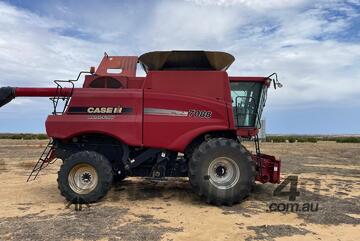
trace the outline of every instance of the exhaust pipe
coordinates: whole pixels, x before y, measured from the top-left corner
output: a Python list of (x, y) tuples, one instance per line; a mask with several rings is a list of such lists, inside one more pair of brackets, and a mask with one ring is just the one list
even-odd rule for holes
[(16, 97), (70, 97), (72, 94), (74, 89), (72, 88), (30, 88), (8, 87), (1, 87), (0, 90), (0, 107), (1, 107), (8, 103)]
[(15, 88), (11, 87), (1, 87), (0, 90), (0, 107), (1, 107), (8, 103), (13, 99), (15, 98)]

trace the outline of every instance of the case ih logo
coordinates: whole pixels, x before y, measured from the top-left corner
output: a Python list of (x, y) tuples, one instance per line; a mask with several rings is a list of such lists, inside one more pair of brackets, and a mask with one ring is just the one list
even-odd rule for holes
[(114, 107), (95, 107), (92, 106), (88, 107), (70, 107), (68, 111), (69, 114), (82, 114), (101, 115), (109, 115), (123, 114), (132, 112), (132, 108), (125, 108), (120, 106)]
[(87, 109), (87, 113), (94, 114), (113, 114), (122, 113), (122, 110), (123, 108), (119, 106), (120, 107), (90, 107)]

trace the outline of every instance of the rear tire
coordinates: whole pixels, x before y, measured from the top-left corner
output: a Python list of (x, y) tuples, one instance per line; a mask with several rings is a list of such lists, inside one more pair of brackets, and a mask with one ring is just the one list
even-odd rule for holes
[(195, 150), (189, 162), (189, 179), (195, 193), (205, 199), (208, 203), (218, 205), (232, 205), (241, 201), (250, 194), (252, 185), (255, 179), (255, 167), (249, 152), (240, 144), (234, 140), (222, 138), (215, 138), (204, 142)]
[(58, 174), (58, 187), (62, 195), (69, 201), (75, 203), (90, 203), (98, 201), (105, 196), (111, 187), (113, 176), (112, 166), (105, 156), (93, 151), (80, 151), (69, 156), (63, 163)]

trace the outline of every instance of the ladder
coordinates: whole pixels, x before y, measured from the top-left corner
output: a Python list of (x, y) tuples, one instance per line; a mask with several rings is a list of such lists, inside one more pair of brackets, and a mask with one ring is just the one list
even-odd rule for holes
[(54, 140), (50, 139), (49, 143), (48, 143), (40, 157), (36, 164), (34, 166), (29, 176), (28, 177), (27, 182), (35, 180), (40, 172), (42, 170), (48, 166), (50, 164), (54, 163), (56, 160), (53, 155), (54, 155), (54, 151), (55, 149), (53, 145), (53, 141)]

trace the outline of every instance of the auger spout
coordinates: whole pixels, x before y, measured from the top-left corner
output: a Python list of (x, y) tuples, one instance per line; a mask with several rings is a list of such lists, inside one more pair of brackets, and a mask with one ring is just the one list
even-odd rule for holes
[(38, 88), (18, 87), (1, 87), (0, 90), (0, 107), (4, 106), (16, 97), (69, 97), (72, 95), (73, 89), (71, 88)]
[(1, 87), (0, 90), (0, 107), (1, 107), (8, 103), (13, 99), (15, 98), (15, 88), (11, 87)]

